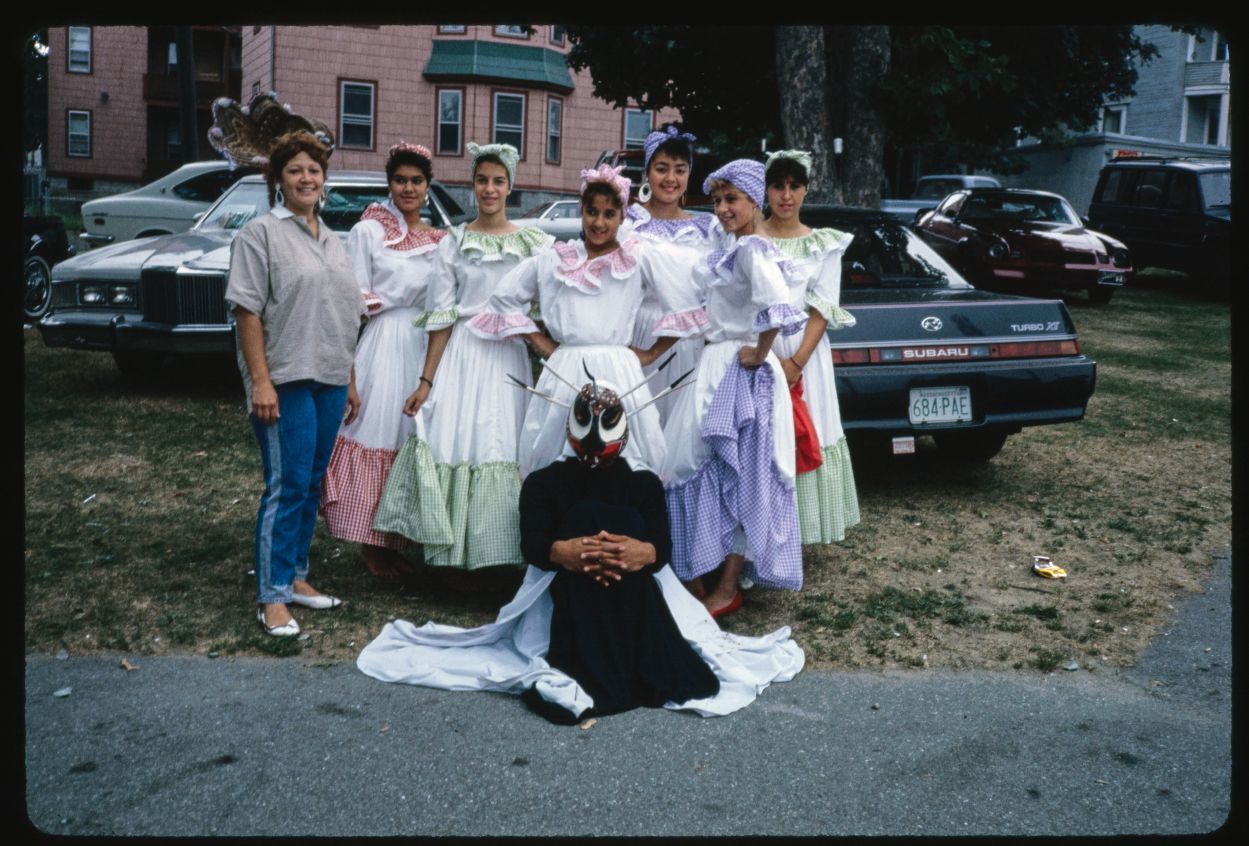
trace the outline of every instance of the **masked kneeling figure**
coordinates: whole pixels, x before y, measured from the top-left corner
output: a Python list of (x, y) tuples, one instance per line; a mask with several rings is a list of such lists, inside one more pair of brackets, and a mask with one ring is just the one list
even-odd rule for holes
[[(632, 469), (621, 455), (630, 432), (618, 388), (592, 378), (577, 392), (567, 417), (567, 437), (572, 454), (529, 474), (523, 482), (519, 502), (522, 550), (530, 566), (518, 593), (491, 624), (473, 629), (394, 621), (360, 654), (358, 668), (377, 679), (457, 690), (495, 690), (518, 694), (534, 712), (563, 725), (644, 706), (691, 709), (705, 716), (725, 715), (747, 704), (772, 681), (789, 681), (801, 668), (805, 657), (785, 627), (761, 638), (722, 633), (703, 605), (691, 596), (668, 567), (671, 539), (662, 483), (653, 472)], [(557, 400), (526, 387), (547, 402)]]

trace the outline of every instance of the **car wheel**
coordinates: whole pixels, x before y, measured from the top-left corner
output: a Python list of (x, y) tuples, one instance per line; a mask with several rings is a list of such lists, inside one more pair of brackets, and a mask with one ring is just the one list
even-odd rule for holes
[(967, 462), (981, 463), (990, 460), (1000, 452), (1004, 445), (1009, 433), (995, 430), (963, 430), (933, 434), (934, 440), (940, 451), (945, 457)]
[(1099, 286), (1088, 289), (1088, 298), (1090, 303), (1103, 304), (1108, 303), (1112, 298), (1115, 290), (1113, 287)]
[(51, 299), (50, 268), (47, 262), (40, 256), (31, 256), (26, 259), (24, 267), (25, 284), (24, 303), (23, 309), (25, 317), (33, 321), (41, 317), (47, 310)]
[(149, 353), (129, 351), (114, 351), (112, 355), (120, 371), (126, 376), (137, 379), (147, 379), (156, 375), (160, 370), (163, 363), (163, 356), (157, 353)]

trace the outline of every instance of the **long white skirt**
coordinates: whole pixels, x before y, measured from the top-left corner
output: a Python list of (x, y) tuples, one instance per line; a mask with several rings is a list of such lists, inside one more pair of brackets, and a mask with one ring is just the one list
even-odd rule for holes
[(532, 382), (528, 353), (522, 340), (515, 338), (494, 341), (482, 339), (468, 330), (465, 324), (469, 318), (463, 318), (455, 324), (435, 377), (435, 383), (425, 405), (427, 439), (435, 460), (440, 463), (479, 465), (491, 462), (517, 462), (518, 440), (529, 395), (506, 378), (510, 374), (528, 386)]
[[(579, 715), (594, 701), (572, 678), (547, 664), (552, 606), (548, 588), (555, 574), (530, 566), (515, 597), (500, 610), (495, 622), (469, 630), (429, 622), (419, 627), (401, 619), (387, 624), (377, 638), (363, 649), (356, 664), (363, 673), (380, 680), (458, 691), (491, 691), (519, 694), (533, 685), (544, 699)], [(692, 710), (705, 717), (727, 715), (751, 703), (770, 683), (790, 681), (802, 669), (806, 657), (784, 626), (762, 637), (739, 636), (722, 631), (701, 603), (690, 595), (667, 565), (654, 575), (679, 631), (720, 680), (720, 690), (715, 696), (681, 703), (665, 703), (666, 708)]]
[(408, 417), (402, 410), (405, 400), (418, 386), (424, 363), (428, 334), (412, 324), (423, 309), (411, 307), (393, 307), (370, 317), (361, 336), (355, 359), (356, 387), (361, 399), (360, 413), (354, 422), (340, 427), (339, 436), (352, 440), (367, 448), (397, 451), (411, 433), (424, 425), (421, 417)]
[[(536, 389), (570, 405), (576, 392), (552, 373), (551, 368), (578, 388), (589, 381), (586, 369), (598, 380), (609, 382), (622, 393), (643, 382), (644, 376), (637, 356), (625, 346), (586, 346), (560, 345), (549, 359), (550, 368), (543, 368)], [(522, 429), (519, 456), (522, 477), (559, 459), (574, 454), (567, 441), (566, 424), (568, 409), (537, 396), (530, 396)], [(665, 461), (666, 449), (658, 413), (653, 404), (628, 417), (628, 441), (622, 454), (634, 470), (643, 469), (658, 473)], [(623, 400), (625, 411), (629, 413), (650, 401), (653, 395), (647, 386), (643, 386)]]
[[(648, 383), (653, 395), (660, 393), (681, 375), (697, 368), (705, 343), (701, 335), (679, 340), (653, 363), (644, 368), (645, 375), (651, 376), (665, 360), (672, 356), (672, 360), (665, 368), (662, 376), (657, 376)], [(658, 339), (651, 331), (664, 313), (661, 305), (657, 301), (645, 300), (639, 310), (631, 345), (644, 350), (649, 349)], [(666, 425), (679, 396), (679, 392), (659, 399), (655, 404), (660, 416), (661, 425)], [(695, 378), (695, 372), (686, 381)]]
[[(827, 335), (822, 335), (819, 342), (802, 371), (803, 397), (814, 424), (820, 446), (832, 446), (844, 436), (834, 375), (834, 367)], [(778, 336), (774, 343), (774, 351), (782, 359), (791, 357), (798, 349), (803, 339), (802, 332), (787, 336)]]

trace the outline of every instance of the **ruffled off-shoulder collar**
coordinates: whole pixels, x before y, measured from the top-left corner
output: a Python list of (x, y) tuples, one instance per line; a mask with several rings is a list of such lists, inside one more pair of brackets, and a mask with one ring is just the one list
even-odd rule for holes
[(776, 264), (784, 272), (788, 273), (791, 269), (788, 257), (777, 248), (772, 241), (760, 235), (751, 234), (738, 239), (728, 235), (721, 247), (711, 250), (703, 260), (704, 268), (711, 276), (710, 285), (726, 284), (731, 281), (736, 262), (740, 254), (748, 251)]
[(361, 220), (372, 220), (377, 222), (383, 227), (383, 245), (389, 249), (414, 255), (418, 255), (432, 251), (448, 233), (444, 230), (411, 230), (393, 203), (388, 200), (383, 203), (374, 203), (369, 205), (361, 216)]
[(677, 219), (655, 218), (640, 204), (635, 203), (629, 206), (625, 215), (633, 224), (633, 232), (661, 240), (676, 243), (692, 243), (705, 242), (710, 236), (711, 228), (715, 220), (713, 215), (694, 215), (689, 218)]
[(788, 258), (798, 260), (814, 257), (822, 257), (832, 252), (845, 250), (855, 237), (851, 234), (830, 228), (812, 229), (809, 234), (793, 238), (775, 238), (771, 239), (776, 248)]
[(628, 238), (620, 242), (619, 248), (611, 252), (591, 259), (587, 258), (584, 243), (579, 240), (555, 243), (553, 247), (559, 259), (555, 272), (556, 277), (566, 284), (576, 288), (587, 294), (596, 294), (607, 278), (624, 279), (630, 276), (637, 264), (637, 260), (634, 255), (638, 242), (636, 238)]
[(526, 227), (510, 233), (500, 235), (485, 233), (468, 229), (466, 225), (462, 224), (452, 228), (461, 253), (475, 258), (482, 263), (500, 261), (510, 256), (519, 260), (527, 258), (545, 249), (555, 242), (554, 237), (534, 227)]

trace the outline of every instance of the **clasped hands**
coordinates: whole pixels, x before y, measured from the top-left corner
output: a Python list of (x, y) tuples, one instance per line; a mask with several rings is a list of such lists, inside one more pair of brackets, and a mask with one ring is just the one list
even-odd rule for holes
[(656, 552), (653, 545), (627, 536), (601, 531), (595, 535), (556, 541), (551, 545), (550, 561), (571, 572), (581, 573), (594, 579), (602, 585), (608, 586), (622, 578), (624, 574), (635, 572), (655, 562)]

